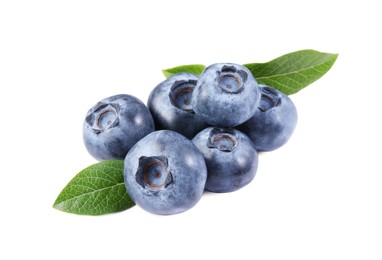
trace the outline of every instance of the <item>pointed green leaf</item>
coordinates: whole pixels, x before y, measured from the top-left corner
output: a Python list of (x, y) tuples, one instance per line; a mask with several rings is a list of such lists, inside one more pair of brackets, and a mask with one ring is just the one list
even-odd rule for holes
[(282, 56), (266, 63), (260, 63), (244, 64), (252, 73), (259, 83), (274, 87), (288, 95), (293, 94), (304, 88), (321, 77), (332, 67), (338, 56), (338, 54), (333, 54), (320, 52), (313, 50), (300, 50), (302, 51), (293, 52)]
[(61, 192), (54, 203), (53, 207), (57, 209), (65, 212), (83, 215), (100, 215), (125, 210), (135, 205), (127, 193), (124, 182), (123, 169), (124, 162), (121, 160), (108, 160), (92, 165), (78, 173), (66, 186)]
[(162, 71), (166, 78), (167, 78), (177, 73), (184, 72), (186, 72), (191, 73), (196, 75), (200, 75), (205, 68), (205, 66), (200, 64), (193, 64), (189, 65), (184, 65), (171, 68), (163, 70)]

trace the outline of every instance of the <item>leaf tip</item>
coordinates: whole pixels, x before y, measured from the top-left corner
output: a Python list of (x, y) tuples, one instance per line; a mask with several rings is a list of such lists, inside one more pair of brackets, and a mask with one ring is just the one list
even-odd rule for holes
[(173, 74), (169, 72), (168, 71), (167, 69), (163, 69), (162, 72), (165, 77), (168, 78)]
[(62, 206), (61, 208), (62, 203), (63, 202), (59, 200), (59, 195), (56, 200), (54, 202), (52, 206), (52, 208), (62, 211)]

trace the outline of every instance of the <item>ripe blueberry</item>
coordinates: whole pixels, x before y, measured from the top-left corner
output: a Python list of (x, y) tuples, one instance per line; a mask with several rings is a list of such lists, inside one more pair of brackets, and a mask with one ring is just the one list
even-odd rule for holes
[(255, 146), (258, 151), (272, 151), (282, 146), (289, 140), (295, 129), (298, 117), (297, 115), (297, 111), (293, 102), (288, 96), (272, 87), (261, 85), (261, 100), (257, 111), (250, 119), (238, 127), (238, 129), (247, 134), (252, 140)]
[(191, 208), (201, 199), (205, 186), (207, 175), (207, 170), (203, 156), (196, 146), (188, 139), (179, 133), (169, 130), (159, 130), (148, 135), (139, 141), (128, 153), (124, 162), (124, 174), (127, 191), (136, 204), (149, 212), (162, 215), (175, 214), (185, 211)]
[(249, 137), (237, 130), (233, 129), (226, 129), (210, 127), (197, 134), (192, 140), (192, 141), (199, 149), (203, 154), (206, 162), (208, 173), (205, 189), (214, 192), (231, 192), (240, 189), (249, 183), (254, 179), (258, 165), (258, 157), (257, 152), (252, 142)]
[(83, 140), (88, 151), (95, 159), (99, 160), (124, 159), (129, 149), (139, 140), (148, 134), (154, 131), (154, 122), (150, 113), (145, 104), (135, 97), (128, 95), (122, 94), (106, 98), (100, 101), (89, 110), (84, 121), (83, 128)]
[(200, 76), (197, 84), (193, 92), (192, 103), (193, 108), (196, 114), (209, 124), (221, 127), (232, 127), (241, 124), (253, 116), (258, 106), (260, 98), (260, 91), (257, 82), (249, 70), (243, 66), (231, 63), (218, 63), (210, 66), (205, 69)]
[(172, 130), (182, 134), (190, 139), (207, 126), (207, 124), (198, 117), (194, 112), (191, 104), (192, 94), (198, 79), (196, 75), (188, 73), (179, 73), (170, 77), (155, 87), (150, 94), (148, 101), (148, 107), (153, 116), (157, 129), (163, 129)]

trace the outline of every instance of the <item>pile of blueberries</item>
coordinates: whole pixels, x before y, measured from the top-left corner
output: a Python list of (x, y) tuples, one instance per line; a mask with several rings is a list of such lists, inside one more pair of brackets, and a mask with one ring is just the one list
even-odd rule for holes
[(162, 82), (153, 89), (148, 99), (147, 106), (140, 100), (130, 95), (122, 94), (103, 99), (90, 109), (86, 116), (83, 127), (83, 137), (86, 147), (91, 155), (98, 160), (124, 160), (124, 176), (127, 192), (135, 203), (151, 213), (167, 215), (183, 212), (193, 207), (201, 198), (204, 190), (221, 193), (236, 191), (254, 180), (258, 165), (258, 152), (275, 150), (287, 142), (295, 129), (297, 122), (297, 111), (291, 99), (286, 95), (272, 87), (258, 84), (255, 78), (246, 67), (231, 63), (217, 63), (206, 68), (200, 76), (184, 72), (173, 75)]

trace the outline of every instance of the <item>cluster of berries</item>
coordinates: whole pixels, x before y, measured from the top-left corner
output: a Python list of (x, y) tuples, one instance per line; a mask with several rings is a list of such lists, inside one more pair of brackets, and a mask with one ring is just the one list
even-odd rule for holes
[(249, 70), (243, 66), (231, 63), (218, 63), (208, 67), (198, 76), (186, 72), (175, 74), (156, 86), (151, 92), (146, 105), (134, 96), (124, 94), (113, 96), (102, 100), (90, 109), (86, 116), (83, 128), (83, 136), (85, 144), (90, 154), (98, 160), (124, 160), (124, 174), (127, 191), (135, 203), (150, 212), (157, 214), (176, 214), (192, 208), (201, 198), (204, 190), (215, 192), (231, 192), (242, 188), (254, 179), (258, 165), (258, 152), (275, 150), (285, 144), (291, 136), (297, 124), (297, 111), (291, 99), (286, 95), (272, 87), (259, 84)]

